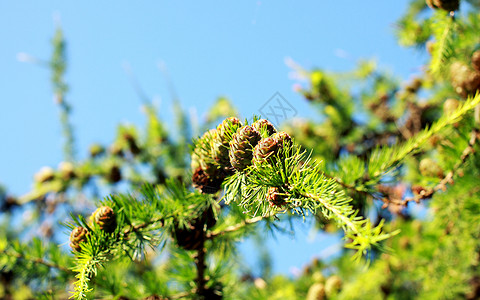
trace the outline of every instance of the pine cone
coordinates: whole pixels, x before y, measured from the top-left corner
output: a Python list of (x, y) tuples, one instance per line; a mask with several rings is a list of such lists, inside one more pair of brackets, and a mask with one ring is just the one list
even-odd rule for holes
[(212, 152), (212, 157), (223, 169), (228, 170), (232, 168), (230, 163), (229, 156), (229, 143), (236, 132), (242, 125), (239, 119), (234, 117), (232, 117), (224, 120), (217, 128), (217, 133), (213, 141)]
[(86, 236), (88, 232), (84, 227), (77, 227), (72, 230), (70, 237), (70, 245), (73, 250), (77, 251), (81, 251), (80, 243), (85, 242), (86, 240)]
[(267, 195), (267, 199), (269, 202), (271, 206), (281, 207), (285, 205), (286, 203), (285, 199), (287, 198), (286, 196), (280, 193), (280, 189), (277, 187), (270, 187), (268, 190)]
[(282, 144), (288, 143), (292, 143), (292, 138), (287, 133), (282, 131), (283, 132), (274, 133), (276, 134), (272, 135), (272, 138), (274, 138)]
[(465, 97), (476, 92), (480, 87), (480, 73), (472, 69), (467, 65), (461, 62), (456, 61), (450, 67), (450, 74), (452, 82), (451, 83), (457, 93)]
[(284, 147), (293, 143), (292, 140), (292, 138), (286, 132), (282, 131), (283, 132), (279, 132), (272, 135), (271, 137), (277, 140), (278, 142), (280, 147)]
[(417, 93), (418, 91), (421, 87), (423, 83), (421, 79), (419, 78), (414, 78), (405, 88), (405, 90), (409, 93)]
[(55, 171), (50, 167), (42, 167), (34, 176), (34, 180), (39, 183), (44, 183), (53, 180), (55, 176)]
[(58, 168), (61, 176), (63, 180), (67, 181), (72, 179), (76, 177), (75, 169), (74, 165), (70, 162), (61, 162)]
[(123, 136), (124, 140), (127, 142), (130, 152), (135, 156), (141, 153), (141, 150), (138, 145), (136, 141), (136, 139), (132, 134), (128, 133), (124, 133)]
[[(211, 129), (203, 134), (203, 136), (197, 141), (196, 146), (192, 155), (192, 167), (196, 167), (196, 164), (200, 165), (205, 173), (212, 177), (215, 176), (218, 172), (219, 167), (217, 163), (212, 159), (212, 150), (213, 142), (217, 135), (217, 129)], [(192, 170), (196, 171), (196, 168)]]
[(113, 156), (123, 157), (124, 154), (122, 145), (119, 143), (117, 142), (115, 142), (110, 146), (109, 151)]
[(237, 171), (242, 171), (250, 165), (253, 157), (253, 149), (261, 139), (260, 133), (249, 125), (243, 127), (234, 135), (232, 140), (230, 144), (229, 156), (231, 164)]
[(121, 171), (118, 165), (111, 165), (106, 175), (106, 179), (111, 183), (118, 183), (122, 178)]
[(335, 275), (333, 275), (326, 280), (325, 286), (325, 290), (326, 294), (329, 298), (332, 297), (337, 294), (342, 287), (343, 283), (341, 278), (339, 276)]
[(183, 248), (187, 250), (199, 250), (203, 246), (205, 235), (205, 229), (209, 229), (216, 225), (217, 219), (215, 218), (215, 214), (214, 210), (221, 209), (218, 207), (208, 206), (198, 217), (190, 221), (186, 226), (182, 228), (176, 223), (174, 223), (173, 234), (178, 245)]
[(256, 121), (251, 125), (251, 126), (255, 129), (260, 133), (261, 133), (263, 137), (268, 137), (277, 132), (277, 131), (273, 124), (267, 120), (265, 119), (260, 119)]
[(279, 149), (280, 149), (278, 141), (274, 137), (270, 137), (262, 139), (255, 147), (253, 154), (253, 164), (259, 164), (267, 162), (271, 164), (274, 164), (279, 153)]
[(116, 226), (116, 217), (114, 212), (112, 208), (107, 206), (103, 206), (99, 208), (91, 215), (91, 221), (92, 221), (99, 225), (99, 228), (107, 232), (113, 232)]
[(426, 4), (430, 7), (436, 9), (438, 8), (441, 9), (448, 11), (453, 11), (458, 10), (459, 6), (459, 0), (426, 0)]
[(220, 190), (224, 178), (221, 174), (221, 170), (217, 170), (217, 174), (213, 175), (212, 177), (208, 175), (200, 166), (195, 171), (192, 177), (192, 182), (194, 187), (198, 189), (201, 193), (208, 194), (213, 194)]
[(443, 108), (444, 114), (449, 115), (453, 113), (457, 109), (459, 105), (459, 101), (455, 99), (451, 98), (448, 98), (444, 103)]
[(202, 294), (202, 296), (205, 298), (203, 299), (214, 300), (219, 300), (223, 299), (223, 285), (219, 282), (217, 282), (212, 285), (212, 286), (205, 288), (205, 289)]
[(426, 42), (426, 47), (427, 51), (431, 56), (432, 54), (435, 49), (436, 44), (435, 43), (435, 42), (431, 40)]
[(238, 128), (242, 127), (242, 123), (238, 118), (234, 117), (230, 117), (230, 118), (225, 119), (222, 123), (217, 126), (217, 136), (222, 140), (228, 139), (232, 140), (231, 139), (238, 129)]
[(324, 300), (325, 298), (325, 288), (324, 284), (320, 283), (314, 283), (309, 289), (307, 295), (306, 300)]
[(480, 50), (476, 50), (472, 55), (471, 60), (472, 66), (476, 71), (480, 71)]
[(200, 226), (200, 222), (196, 224), (189, 224), (185, 227), (181, 228), (177, 225), (174, 226), (174, 236), (176, 241), (179, 246), (186, 250), (200, 250), (203, 245), (204, 241), (205, 233), (203, 229), (203, 225)]
[(434, 177), (443, 178), (444, 174), (443, 169), (439, 166), (437, 162), (430, 158), (425, 158), (420, 161), (419, 166), (419, 170), (422, 175), (428, 177)]
[(95, 158), (103, 154), (104, 154), (105, 150), (103, 146), (99, 144), (92, 144), (89, 149), (90, 157)]

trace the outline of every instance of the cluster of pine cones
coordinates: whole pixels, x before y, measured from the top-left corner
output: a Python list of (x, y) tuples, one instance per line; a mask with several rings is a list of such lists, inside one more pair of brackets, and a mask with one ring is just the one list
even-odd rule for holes
[[(108, 206), (102, 206), (93, 212), (89, 219), (90, 224), (93, 226), (96, 224), (102, 230), (106, 232), (113, 232), (117, 226), (115, 213), (112, 208)], [(88, 233), (88, 229), (84, 227), (78, 226), (72, 230), (70, 237), (70, 245), (72, 249), (78, 252), (82, 250), (80, 244), (86, 241)]]
[[(293, 142), (291, 138), (286, 132), (278, 132), (272, 123), (265, 119), (260, 119), (249, 125), (243, 125), (238, 118), (232, 117), (226, 119), (215, 129), (209, 130), (197, 141), (196, 146), (192, 154), (192, 168), (194, 171), (192, 179), (194, 187), (204, 193), (208, 193), (213, 194), (220, 190), (222, 184), (225, 178), (237, 172), (246, 172), (250, 165), (257, 165), (266, 163), (275, 164), (278, 159), (284, 159), (285, 151), (283, 149)], [(267, 199), (272, 205), (281, 206), (283, 203), (282, 194), (279, 187), (270, 187), (268, 192)]]

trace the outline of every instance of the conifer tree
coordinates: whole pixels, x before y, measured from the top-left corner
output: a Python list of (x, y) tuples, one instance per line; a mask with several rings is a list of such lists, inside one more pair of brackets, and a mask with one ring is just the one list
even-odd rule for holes
[[(480, 229), (478, 217), (480, 213), (480, 158), (478, 154), (480, 134), (480, 48), (480, 4), (473, 0), (413, 0), (398, 23), (396, 34), (400, 45), (430, 53), (422, 72), (404, 84), (371, 61), (361, 61), (351, 72), (335, 73), (320, 69), (306, 70), (299, 67), (293, 71), (307, 75), (308, 83), (297, 90), (323, 116), (322, 121), (294, 120), (277, 127), (260, 115), (241, 119), (229, 99), (220, 98), (210, 110), (200, 132), (196, 135), (179, 103), (175, 101), (176, 133), (158, 117), (156, 106), (148, 102), (143, 106), (147, 123), (144, 128), (120, 124), (111, 145), (91, 144), (88, 158), (79, 161), (75, 156), (73, 128), (69, 119), (71, 104), (66, 102), (68, 89), (64, 79), (66, 42), (60, 28), (55, 35), (51, 63), (53, 89), (58, 101), (65, 140), (65, 160), (56, 168), (44, 167), (35, 176), (32, 190), (20, 196), (13, 196), (5, 189), (0, 189), (0, 299), (227, 299), (480, 299)], [(261, 239), (263, 231), (277, 232), (279, 223), (296, 218), (312, 221), (319, 230), (341, 232), (344, 248), (335, 260), (324, 261), (314, 258), (299, 276), (290, 277), (265, 271), (261, 276), (244, 272), (236, 249), (243, 238)], [(21, 236), (41, 228), (41, 237), (26, 242)], [(31, 213), (19, 226), (11, 226), (19, 212)], [(426, 216), (417, 216), (412, 208), (421, 208)], [(60, 224), (48, 222), (47, 218), (58, 220)], [(369, 118), (356, 118), (358, 112)]]

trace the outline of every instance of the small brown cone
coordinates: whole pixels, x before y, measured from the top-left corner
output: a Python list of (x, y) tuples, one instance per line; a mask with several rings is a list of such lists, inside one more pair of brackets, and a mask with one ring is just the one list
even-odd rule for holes
[(92, 144), (89, 149), (89, 151), (90, 157), (95, 158), (105, 153), (105, 150), (103, 146), (99, 144)]
[(82, 250), (80, 244), (86, 241), (86, 236), (88, 232), (84, 227), (77, 227), (72, 230), (70, 237), (70, 245), (72, 249), (78, 252)]
[(442, 9), (448, 11), (454, 11), (458, 10), (459, 6), (459, 0), (426, 0), (426, 4), (430, 7), (436, 9)]
[(203, 224), (202, 226), (195, 224), (187, 224), (186, 227), (181, 228), (178, 225), (174, 226), (174, 236), (176, 241), (179, 246), (186, 250), (199, 250), (203, 247), (205, 235), (203, 228)]
[(121, 170), (119, 166), (117, 165), (111, 165), (108, 170), (108, 173), (106, 174), (106, 178), (109, 183), (117, 183), (122, 180)]
[(277, 132), (277, 131), (273, 124), (267, 120), (265, 119), (260, 119), (256, 121), (251, 125), (251, 126), (258, 131), (258, 132), (262, 134), (262, 137), (268, 137)]
[(202, 193), (207, 194), (213, 194), (220, 190), (224, 177), (220, 175), (221, 171), (218, 170), (216, 175), (210, 176), (200, 167), (198, 167), (193, 174), (192, 179), (192, 185)]
[(72, 179), (76, 177), (75, 169), (74, 165), (70, 162), (61, 162), (59, 165), (58, 169), (63, 180), (67, 181)]
[(270, 187), (268, 190), (267, 195), (267, 199), (269, 202), (271, 206), (281, 207), (285, 205), (286, 203), (286, 195), (282, 194), (279, 188), (277, 187)]
[(277, 140), (280, 145), (284, 147), (290, 144), (290, 145), (293, 143), (291, 138), (290, 135), (283, 131), (282, 131), (272, 135), (271, 137)]
[(324, 300), (326, 292), (325, 293), (325, 288), (324, 284), (320, 283), (314, 283), (309, 289), (307, 295), (306, 300)]
[(116, 224), (116, 217), (114, 212), (112, 208), (108, 206), (102, 206), (97, 209), (91, 216), (91, 220), (97, 224), (101, 230), (103, 230), (107, 232), (111, 232), (115, 230)]
[(325, 291), (328, 298), (335, 296), (341, 289), (343, 284), (342, 280), (339, 276), (335, 275), (331, 276), (326, 280), (325, 287)]
[(440, 165), (432, 159), (430, 158), (425, 158), (420, 161), (419, 166), (419, 170), (421, 174), (422, 175), (428, 177), (434, 177), (443, 178), (444, 176), (444, 172)]
[(53, 180), (55, 176), (55, 171), (50, 167), (42, 167), (34, 176), (34, 180), (39, 183), (44, 183)]
[(445, 101), (443, 107), (444, 114), (449, 115), (453, 113), (458, 107), (459, 105), (459, 101), (455, 99), (450, 98)]
[(253, 157), (253, 150), (261, 138), (260, 134), (257, 130), (250, 126), (245, 126), (237, 131), (230, 143), (229, 156), (231, 164), (237, 171), (242, 171), (250, 165)]
[(472, 55), (471, 60), (472, 66), (475, 70), (480, 72), (480, 50), (476, 50)]
[(253, 153), (253, 163), (256, 164), (268, 163), (273, 164), (276, 162), (277, 156), (279, 153), (279, 149), (280, 149), (278, 141), (274, 137), (269, 137), (261, 140), (255, 147)]
[(127, 143), (129, 151), (135, 156), (141, 153), (141, 151), (140, 147), (139, 147), (136, 139), (132, 134), (128, 133), (124, 133), (123, 136), (124, 139)]
[(199, 216), (192, 220), (183, 227), (180, 227), (178, 223), (174, 222), (173, 235), (178, 245), (183, 248), (187, 250), (199, 250), (203, 247), (205, 239), (205, 229), (209, 229), (215, 225), (217, 221), (215, 217), (215, 212), (213, 211), (220, 208), (218, 207), (207, 206), (204, 211), (201, 212)]
[(450, 71), (451, 83), (455, 90), (458, 94), (464, 97), (475, 93), (479, 89), (480, 85), (480, 72), (477, 71), (471, 68), (467, 65), (458, 61), (453, 63), (450, 67)]

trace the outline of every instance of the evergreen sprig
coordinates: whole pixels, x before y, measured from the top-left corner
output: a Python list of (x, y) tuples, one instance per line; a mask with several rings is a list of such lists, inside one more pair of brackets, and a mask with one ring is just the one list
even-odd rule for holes
[(430, 61), (430, 71), (432, 74), (437, 76), (442, 73), (445, 69), (446, 64), (450, 61), (450, 58), (454, 56), (455, 53), (454, 49), (455, 41), (454, 41), (458, 27), (454, 18), (449, 16), (444, 11), (437, 11), (432, 18), (431, 26), (432, 34), (436, 41), (432, 50), (432, 57)]
[(368, 166), (368, 174), (372, 180), (378, 181), (381, 177), (386, 175), (397, 167), (406, 157), (415, 153), (434, 135), (442, 131), (448, 126), (458, 122), (466, 114), (476, 107), (480, 102), (480, 94), (478, 94), (473, 97), (469, 97), (463, 104), (460, 104), (456, 110), (449, 114), (445, 114), (429, 128), (427, 128), (402, 144), (391, 147), (377, 147), (372, 153), (369, 159)]
[(103, 207), (107, 206), (113, 209), (116, 220), (116, 228), (111, 232), (104, 231), (92, 218), (88, 221), (83, 216), (72, 216), (73, 222), (66, 224), (72, 230), (78, 226), (88, 229), (86, 240), (80, 244), (81, 250), (76, 253), (75, 266), (73, 270), (76, 274), (75, 293), (71, 296), (76, 299), (86, 299), (91, 289), (90, 281), (96, 276), (99, 267), (104, 266), (108, 261), (125, 256), (133, 260), (142, 259), (147, 247), (154, 248), (160, 245), (162, 249), (172, 234), (175, 226), (186, 227), (188, 223), (198, 216), (199, 212), (205, 211), (208, 206), (215, 205), (210, 196), (190, 191), (182, 183), (172, 180), (168, 180), (165, 187), (146, 185), (138, 192), (134, 194), (124, 194), (112, 195), (100, 202)]
[[(294, 143), (287, 146), (273, 159), (274, 163), (262, 164), (255, 164), (249, 167), (243, 172), (239, 172), (227, 179), (224, 185), (225, 192), (224, 199), (226, 203), (236, 202), (243, 208), (245, 212), (253, 216), (270, 216), (289, 211), (305, 216), (309, 213), (315, 214), (320, 211), (326, 219), (332, 220), (345, 231), (345, 238), (352, 240), (345, 246), (357, 250), (357, 254), (353, 258), (359, 258), (372, 248), (378, 246), (379, 242), (398, 232), (387, 234), (382, 232), (382, 223), (376, 227), (372, 225), (368, 219), (362, 218), (349, 202), (353, 201), (341, 190), (336, 180), (325, 176), (321, 167), (310, 158), (307, 152)], [(279, 195), (283, 197), (284, 205), (278, 205), (268, 201), (268, 193), (270, 187), (280, 187)]]

